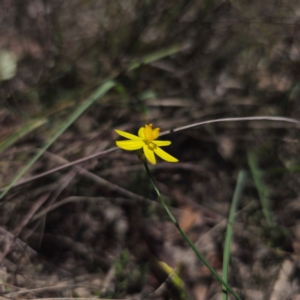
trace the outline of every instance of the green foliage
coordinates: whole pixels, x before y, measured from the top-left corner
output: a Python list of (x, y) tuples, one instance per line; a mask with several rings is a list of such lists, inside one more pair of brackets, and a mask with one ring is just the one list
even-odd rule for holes
[[(249, 165), (256, 188), (258, 192), (259, 197), (262, 208), (262, 214), (258, 213), (254, 214), (254, 218), (256, 218), (256, 222), (262, 226), (262, 235), (269, 247), (274, 248), (282, 248), (290, 238), (290, 230), (281, 226), (277, 224), (273, 221), (272, 215), (270, 207), (269, 199), (271, 195), (271, 191), (269, 187), (265, 183), (264, 177), (264, 173), (259, 167), (254, 153), (248, 153), (248, 161)], [(265, 217), (266, 223), (261, 222), (261, 217)]]
[(260, 169), (258, 165), (254, 154), (252, 153), (248, 153), (248, 162), (255, 185), (257, 189), (260, 201), (266, 221), (268, 226), (271, 226), (275, 223), (273, 223), (269, 200), (270, 195), (270, 191), (268, 187), (264, 184), (263, 173)]
[(287, 228), (280, 226), (277, 225), (273, 227), (263, 227), (262, 230), (262, 235), (265, 240), (266, 244), (271, 248), (274, 249), (281, 249), (285, 246), (289, 244), (292, 236), (291, 235), (291, 231)]

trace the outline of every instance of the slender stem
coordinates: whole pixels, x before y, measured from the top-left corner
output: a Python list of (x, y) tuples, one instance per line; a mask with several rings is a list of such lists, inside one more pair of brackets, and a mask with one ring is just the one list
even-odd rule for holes
[[(226, 235), (224, 247), (223, 264), (223, 268), (222, 277), (223, 279), (227, 284), (228, 280), (228, 272), (230, 257), (230, 250), (231, 242), (233, 231), (233, 227), (235, 215), (237, 208), (238, 202), (241, 196), (246, 177), (246, 171), (242, 170), (238, 173), (238, 176), (236, 186), (233, 197), (229, 215), (228, 220)], [(227, 290), (225, 286), (223, 284), (223, 293), (222, 298), (223, 300), (227, 300), (228, 298)]]
[(160, 133), (160, 136), (166, 135), (175, 132), (183, 131), (184, 130), (193, 128), (204, 125), (216, 123), (233, 122), (255, 121), (270, 121), (281, 122), (285, 122), (297, 125), (299, 128), (300, 126), (300, 120), (295, 119), (291, 118), (276, 116), (256, 116), (252, 117), (240, 117), (226, 118), (214, 119), (195, 123), (184, 126), (178, 127), (172, 130), (168, 130)]
[(148, 166), (146, 162), (144, 164), (146, 171), (155, 190), (159, 198), (162, 205), (173, 223), (186, 241), (193, 250), (198, 257), (211, 272), (216, 278), (219, 282), (223, 284), (226, 288), (237, 300), (241, 300), (241, 299), (236, 293), (222, 278), (213, 268), (205, 258), (199, 251), (193, 243), (182, 229), (175, 218), (172, 214), (163, 198), (162, 197), (152, 176)]

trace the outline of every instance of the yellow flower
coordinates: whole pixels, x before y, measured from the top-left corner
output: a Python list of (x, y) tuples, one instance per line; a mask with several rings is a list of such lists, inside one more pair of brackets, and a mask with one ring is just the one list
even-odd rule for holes
[(120, 141), (116, 141), (116, 145), (122, 149), (127, 150), (136, 150), (143, 149), (145, 156), (150, 163), (156, 164), (156, 158), (154, 153), (164, 160), (170, 162), (178, 162), (178, 159), (170, 155), (160, 148), (160, 146), (167, 146), (171, 144), (171, 141), (166, 141), (156, 140), (158, 137), (160, 132), (160, 128), (153, 129), (151, 124), (145, 125), (145, 127), (141, 127), (138, 132), (138, 136), (119, 130), (115, 130), (118, 134), (124, 137), (130, 139), (128, 140)]

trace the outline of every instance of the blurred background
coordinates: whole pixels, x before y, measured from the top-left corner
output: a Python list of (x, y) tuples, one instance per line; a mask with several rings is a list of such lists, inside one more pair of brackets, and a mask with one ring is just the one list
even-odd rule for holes
[[(20, 1), (0, 0), (0, 188), (7, 186), (41, 148), (61, 129), (68, 118), (91, 97), (104, 82), (113, 78), (116, 86), (91, 104), (53, 143), (22, 178), (28, 178), (64, 164), (113, 147), (119, 138), (113, 129), (119, 129), (136, 134), (140, 127), (151, 123), (163, 131), (205, 120), (229, 117), (262, 116), (282, 116), (300, 119), (299, 99), (300, 53), (300, 5), (298, 1), (202, 0), (197, 1), (125, 0), (114, 1), (100, 0), (24, 0)], [(221, 286), (187, 246), (157, 200), (143, 166), (134, 153), (119, 150), (11, 189), (0, 202), (0, 294), (11, 299), (97, 298), (118, 299), (185, 299), (170, 280), (162, 262), (173, 268), (181, 264), (180, 275), (193, 299), (220, 299)], [(166, 151), (180, 160), (176, 165), (161, 161), (150, 167), (159, 188), (180, 224), (214, 268), (221, 272), (226, 224), (239, 170), (246, 170), (248, 174), (236, 216), (229, 274), (229, 283), (243, 299), (299, 299), (300, 203), (299, 129), (282, 122), (253, 121), (211, 124), (171, 134), (162, 138), (173, 142)]]

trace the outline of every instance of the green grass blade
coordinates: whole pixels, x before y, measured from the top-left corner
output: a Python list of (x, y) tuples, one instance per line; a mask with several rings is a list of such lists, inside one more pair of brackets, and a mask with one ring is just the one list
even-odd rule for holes
[(90, 97), (75, 110), (67, 120), (54, 135), (36, 154), (26, 165), (15, 177), (12, 181), (0, 195), (0, 199), (2, 199), (16, 182), (25, 174), (28, 170), (43, 154), (57, 139), (69, 126), (75, 122), (82, 113), (86, 110), (97, 100), (103, 96), (112, 88), (117, 84), (114, 81), (110, 80), (101, 85)]
[(263, 172), (260, 170), (254, 154), (249, 152), (247, 155), (248, 160), (248, 164), (257, 190), (261, 204), (264, 216), (266, 220), (268, 226), (270, 226), (270, 227), (274, 225), (271, 213), (269, 199), (269, 193), (270, 193), (268, 188), (264, 183), (263, 176)]
[[(223, 260), (223, 268), (222, 275), (223, 279), (227, 284), (228, 282), (228, 273), (230, 257), (230, 251), (231, 241), (233, 233), (233, 227), (236, 210), (237, 210), (238, 202), (240, 200), (242, 192), (246, 177), (246, 172), (242, 170), (243, 171), (240, 171), (238, 175), (237, 182), (234, 193), (230, 210), (228, 221), (226, 234), (224, 247)], [(226, 286), (223, 285), (223, 293), (222, 298), (223, 300), (227, 300), (228, 299), (228, 295), (227, 291)]]
[(35, 119), (28, 122), (29, 123), (24, 124), (19, 128), (14, 131), (11, 135), (1, 142), (0, 143), (0, 153), (1, 153), (27, 134), (31, 132), (37, 128), (43, 125), (47, 122), (47, 119), (45, 118), (38, 118), (40, 119)]
[(181, 44), (177, 44), (169, 47), (150, 54), (146, 55), (140, 59), (139, 59), (135, 62), (134, 62), (128, 67), (128, 71), (134, 70), (135, 69), (144, 64), (148, 64), (152, 62), (156, 61), (160, 59), (171, 55), (179, 52), (182, 50), (182, 46)]

